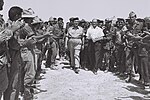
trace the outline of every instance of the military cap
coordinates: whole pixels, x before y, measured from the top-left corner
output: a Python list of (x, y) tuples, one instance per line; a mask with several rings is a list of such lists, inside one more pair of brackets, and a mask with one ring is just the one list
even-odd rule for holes
[(122, 18), (117, 18), (117, 21), (121, 21), (125, 22), (126, 21)]
[(106, 18), (105, 21), (107, 23), (112, 22), (112, 19), (108, 18)]
[(104, 21), (102, 20), (97, 19), (97, 22), (100, 23), (104, 23)]
[(72, 17), (68, 20), (73, 21), (74, 21), (74, 17)]
[(150, 23), (150, 17), (145, 17), (144, 20), (146, 23)]
[(129, 17), (133, 16), (137, 17), (136, 16), (135, 12), (131, 11), (129, 14)]
[(52, 16), (49, 18), (49, 22), (54, 21), (54, 18)]
[(87, 22), (83, 19), (79, 22), (83, 23)]
[(54, 21), (57, 21), (57, 18), (54, 17), (54, 19), (53, 17)]
[(74, 20), (79, 20), (79, 18), (77, 17), (75, 17)]
[(140, 18), (136, 19), (138, 22), (145, 22), (145, 20)]
[(63, 19), (64, 18), (60, 17), (59, 16), (58, 21), (63, 20)]
[(30, 24), (36, 24), (44, 22), (38, 17), (36, 17), (32, 20), (34, 21)]
[(26, 10), (23, 10), (22, 17), (23, 18), (34, 18), (35, 16), (35, 15), (34, 11), (30, 8)]
[(125, 19), (126, 22), (130, 22), (130, 19)]

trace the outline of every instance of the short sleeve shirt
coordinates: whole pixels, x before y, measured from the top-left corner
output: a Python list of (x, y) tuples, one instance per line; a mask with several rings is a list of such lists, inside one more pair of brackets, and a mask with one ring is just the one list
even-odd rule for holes
[(70, 27), (68, 30), (68, 37), (78, 38), (82, 37), (84, 32), (82, 27), (78, 26), (78, 29), (74, 29), (74, 27)]
[(20, 34), (20, 39), (23, 39), (28, 38), (33, 35), (35, 35), (35, 34), (32, 29), (27, 23), (22, 29), (21, 28), (19, 32)]
[(87, 31), (87, 35), (86, 33), (87, 39), (92, 39), (93, 42), (95, 42), (101, 39), (104, 35), (103, 30), (97, 26), (98, 27), (94, 28), (91, 26), (90, 26)]

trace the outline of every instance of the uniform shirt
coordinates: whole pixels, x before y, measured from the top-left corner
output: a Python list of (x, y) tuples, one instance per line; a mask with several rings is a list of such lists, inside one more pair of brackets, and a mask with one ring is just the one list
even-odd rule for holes
[(146, 30), (145, 26), (144, 26), (143, 22), (140, 22), (136, 20), (134, 23), (129, 23), (127, 29), (128, 27), (128, 33), (130, 37), (130, 33), (131, 34), (136, 37), (136, 36), (140, 36), (142, 33), (142, 31)]
[[(54, 31), (54, 27), (51, 25), (49, 25), (46, 30), (46, 32), (50, 32), (50, 33)], [(48, 40), (48, 44), (50, 44), (55, 40), (51, 37), (49, 37)]]
[(67, 37), (70, 39), (68, 40), (74, 42), (78, 43), (82, 43), (81, 39), (83, 35), (83, 28), (79, 26), (78, 27), (76, 30), (74, 27), (70, 27), (68, 30)]
[(64, 29), (61, 29), (58, 24), (54, 24), (56, 25), (50, 26), (48, 27), (46, 31), (48, 32), (52, 32), (54, 36), (52, 37), (57, 38), (63, 38), (64, 33)]
[(34, 34), (35, 36), (35, 34), (32, 29), (27, 23), (25, 26), (18, 31), (19, 32), (18, 41), (21, 39), (26, 40), (22, 43), (24, 44), (20, 43), (20, 45), (24, 45), (23, 46), (28, 48), (29, 50), (33, 50), (34, 46), (35, 46), (34, 43), (35, 42), (37, 41), (31, 38)]
[(35, 34), (32, 29), (27, 23), (24, 27), (19, 30), (19, 33), (20, 39), (25, 39), (30, 37), (34, 35), (35, 35)]
[(64, 33), (64, 29), (59, 27), (59, 26), (60, 25), (56, 24), (52, 27), (54, 27), (53, 33), (56, 39), (57, 38), (63, 38)]
[(143, 35), (142, 31), (145, 29), (143, 23), (142, 22), (138, 22), (137, 20), (133, 23), (129, 22), (127, 26), (128, 31), (127, 31), (126, 35), (129, 43), (128, 43), (131, 47), (133, 43), (136, 42), (138, 41), (136, 40), (140, 40), (137, 38), (141, 38), (142, 33)]
[(117, 29), (116, 32), (116, 43), (120, 44), (121, 42), (122, 44), (122, 36), (126, 34), (124, 32), (128, 31), (127, 30), (126, 26), (125, 26), (121, 29)]
[(75, 38), (80, 38), (83, 34), (83, 28), (79, 26), (78, 27), (76, 30), (74, 27), (70, 27), (68, 30), (68, 34), (67, 32), (68, 37)]
[(112, 26), (111, 25), (110, 29), (106, 27), (106, 29), (105, 27), (103, 31), (105, 35), (106, 36), (111, 39), (113, 39), (115, 37), (117, 28)]
[(102, 39), (104, 35), (103, 30), (97, 26), (96, 28), (93, 28), (93, 26), (90, 26), (87, 31), (87, 35), (86, 33), (87, 39), (92, 39), (93, 43), (94, 42), (98, 41)]

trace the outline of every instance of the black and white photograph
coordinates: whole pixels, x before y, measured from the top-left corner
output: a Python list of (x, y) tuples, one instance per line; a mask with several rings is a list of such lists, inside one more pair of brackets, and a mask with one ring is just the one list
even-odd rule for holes
[(0, 0), (0, 100), (150, 100), (150, 0)]

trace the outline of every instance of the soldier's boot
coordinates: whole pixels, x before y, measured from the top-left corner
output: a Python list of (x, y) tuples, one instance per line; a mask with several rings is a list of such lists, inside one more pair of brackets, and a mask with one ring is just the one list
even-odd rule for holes
[(129, 75), (128, 73), (128, 76), (126, 80), (125, 80), (127, 83), (131, 82), (132, 78), (131, 72)]

